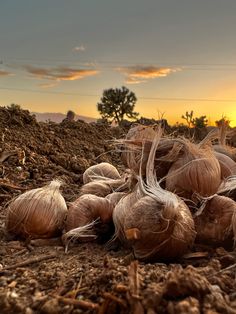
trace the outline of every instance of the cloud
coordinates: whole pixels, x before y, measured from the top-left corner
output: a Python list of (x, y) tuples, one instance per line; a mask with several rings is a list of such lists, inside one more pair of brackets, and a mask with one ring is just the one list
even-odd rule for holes
[(84, 77), (96, 75), (100, 72), (98, 70), (92, 69), (71, 68), (67, 67), (46, 68), (35, 67), (30, 65), (26, 65), (25, 67), (24, 65), (24, 69), (34, 77), (38, 78), (39, 79), (44, 79), (56, 81), (58, 82), (63, 81), (71, 81), (86, 78)]
[(126, 77), (126, 83), (129, 84), (137, 84), (145, 82), (150, 79), (160, 78), (161, 77), (165, 77), (173, 73), (182, 70), (179, 68), (164, 67), (148, 66), (129, 66), (131, 67), (127, 67), (117, 68), (118, 71), (123, 73)]
[(86, 50), (85, 46), (82, 44), (82, 45), (74, 47), (73, 50), (74, 51), (78, 52), (82, 52)]
[(9, 76), (14, 75), (12, 73), (4, 70), (0, 70), (0, 77), (7, 76)]

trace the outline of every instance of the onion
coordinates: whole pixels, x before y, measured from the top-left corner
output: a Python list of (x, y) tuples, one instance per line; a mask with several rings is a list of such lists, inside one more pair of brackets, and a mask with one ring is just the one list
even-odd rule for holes
[(217, 194), (218, 194), (229, 197), (235, 201), (236, 201), (236, 175), (234, 175), (227, 178), (223, 181), (222, 182), (217, 192)]
[(114, 192), (112, 193), (107, 195), (106, 198), (107, 199), (111, 202), (111, 204), (115, 207), (117, 204), (121, 199), (122, 198), (128, 194), (125, 192)]
[(224, 154), (218, 152), (214, 152), (214, 154), (218, 161), (220, 165), (221, 171), (221, 178), (223, 179), (233, 175), (236, 175), (236, 163), (231, 158)]
[(65, 225), (65, 229), (66, 233), (62, 237), (63, 242), (66, 246), (66, 250), (71, 239), (77, 239), (85, 241), (90, 241), (96, 239), (98, 235), (101, 235), (105, 233), (109, 233), (112, 225), (112, 214), (114, 206), (108, 199), (96, 196), (97, 195), (87, 194), (88, 195), (83, 195), (76, 200), (70, 204), (68, 211), (67, 219)]
[(67, 207), (64, 199), (59, 190), (61, 183), (54, 179), (50, 184), (44, 187), (31, 190), (24, 193), (13, 200), (7, 208), (6, 227), (7, 232), (24, 237), (37, 238), (49, 238), (57, 235), (62, 230), (67, 213)]
[(184, 154), (175, 162), (173, 164), (170, 169), (166, 178), (166, 187), (168, 190), (176, 193), (182, 197), (191, 199), (193, 193), (196, 193), (202, 196), (210, 196), (216, 192), (221, 182), (221, 169), (218, 161), (210, 147), (197, 145), (189, 142), (189, 141), (185, 139), (181, 141), (184, 145)]
[(199, 215), (194, 218), (197, 234), (196, 241), (201, 243), (219, 246), (225, 245), (228, 246), (232, 246), (234, 239), (236, 235), (236, 202), (228, 197), (216, 195), (210, 199), (206, 201), (204, 208), (200, 215)]
[(99, 180), (90, 182), (82, 186), (80, 190), (80, 195), (87, 194), (93, 194), (102, 197), (104, 197), (113, 192), (117, 190), (121, 191), (123, 187), (125, 189), (127, 186), (126, 182), (126, 178), (120, 178), (122, 179), (113, 180), (115, 179)]
[[(193, 244), (195, 236), (194, 223), (190, 212), (186, 204), (181, 200), (176, 197), (176, 204), (172, 203), (171, 197), (169, 197), (168, 193), (164, 193), (166, 200), (153, 196), (146, 196), (137, 201), (126, 214), (124, 221), (124, 226), (126, 237), (131, 241), (134, 252), (136, 258), (143, 260), (170, 259), (179, 257), (185, 253)], [(133, 230), (135, 230), (134, 237), (128, 232)]]
[(83, 183), (85, 184), (95, 180), (104, 180), (108, 178), (111, 179), (120, 179), (121, 177), (117, 169), (112, 165), (108, 163), (104, 162), (92, 166), (87, 169), (86, 170), (83, 175)]
[(68, 231), (75, 228), (86, 225), (99, 218), (102, 223), (109, 223), (112, 219), (112, 215), (113, 207), (111, 203), (108, 199), (94, 195), (90, 194), (86, 194), (81, 196), (76, 200), (70, 204), (66, 221), (65, 226), (65, 230)]

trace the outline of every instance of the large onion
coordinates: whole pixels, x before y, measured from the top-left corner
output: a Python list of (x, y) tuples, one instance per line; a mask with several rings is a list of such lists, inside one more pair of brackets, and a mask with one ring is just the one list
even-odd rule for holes
[(13, 200), (7, 208), (6, 227), (7, 232), (24, 237), (37, 238), (47, 238), (52, 237), (60, 233), (63, 228), (65, 219), (67, 214), (67, 207), (64, 199), (59, 190), (61, 183), (55, 179), (48, 185), (44, 187), (31, 190), (24, 193)]

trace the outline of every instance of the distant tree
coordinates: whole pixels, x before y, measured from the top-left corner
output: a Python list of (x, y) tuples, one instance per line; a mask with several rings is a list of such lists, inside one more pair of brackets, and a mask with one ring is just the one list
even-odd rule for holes
[(70, 110), (68, 110), (66, 117), (67, 120), (70, 121), (74, 121), (75, 119), (76, 114), (72, 111)]
[(7, 105), (7, 109), (11, 110), (12, 111), (19, 111), (21, 108), (21, 106), (17, 104), (12, 103), (12, 105), (11, 103), (8, 107)]
[(137, 99), (133, 92), (129, 91), (129, 89), (123, 86), (121, 89), (117, 88), (113, 89), (113, 88), (108, 89), (103, 91), (103, 95), (100, 101), (97, 105), (97, 109), (102, 117), (102, 119), (106, 119), (112, 121), (120, 125), (121, 121), (123, 121), (126, 115), (130, 119), (136, 119), (140, 113), (134, 112), (135, 102), (136, 104)]
[(198, 117), (194, 117), (194, 113), (192, 109), (190, 112), (186, 111), (185, 115), (182, 115), (181, 118), (185, 120), (186, 120), (187, 123), (189, 128), (193, 127), (198, 128), (203, 128), (207, 126), (208, 122), (205, 115), (203, 116)]
[(194, 120), (193, 115), (193, 111), (188, 112), (187, 110), (185, 114), (186, 115), (182, 115), (181, 118), (185, 120), (186, 120), (187, 123), (189, 128), (192, 126), (193, 126)]
[(222, 118), (218, 120), (215, 121), (216, 126), (219, 127), (226, 126), (224, 127), (229, 127), (230, 125), (230, 121), (226, 116), (222, 116)]
[(208, 122), (208, 120), (207, 120), (205, 115), (203, 116), (197, 117), (193, 119), (193, 124), (195, 128), (203, 128), (207, 126)]

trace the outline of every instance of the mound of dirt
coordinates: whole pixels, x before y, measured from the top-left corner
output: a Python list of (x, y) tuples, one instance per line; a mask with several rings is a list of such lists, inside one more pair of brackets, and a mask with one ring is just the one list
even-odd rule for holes
[(7, 241), (4, 232), (5, 206), (10, 199), (23, 191), (41, 186), (55, 178), (64, 180), (63, 195), (68, 202), (76, 199), (82, 182), (82, 174), (87, 167), (103, 161), (110, 162), (122, 171), (124, 167), (120, 160), (120, 154), (112, 144), (114, 139), (124, 136), (122, 129), (100, 124), (88, 124), (82, 121), (60, 123), (40, 123), (27, 111), (14, 106), (9, 108), (0, 108), (0, 303), (1, 313), (22, 313), (26, 314), (41, 313), (61, 313), (65, 314), (86, 313), (149, 313), (191, 314), (204, 313), (236, 313), (235, 274), (236, 252), (229, 253), (222, 248), (214, 249), (207, 247), (195, 247), (196, 252), (189, 254), (172, 264), (157, 263), (151, 264), (137, 263), (130, 252), (124, 249), (118, 251), (110, 250), (103, 244), (91, 243), (82, 243), (69, 249), (67, 255), (59, 239), (23, 241)]

